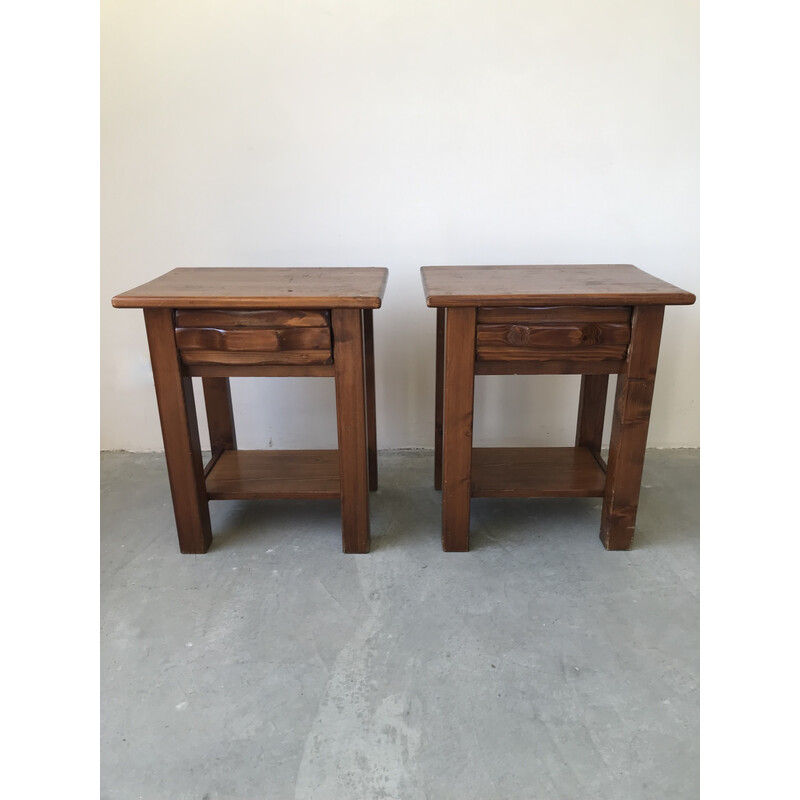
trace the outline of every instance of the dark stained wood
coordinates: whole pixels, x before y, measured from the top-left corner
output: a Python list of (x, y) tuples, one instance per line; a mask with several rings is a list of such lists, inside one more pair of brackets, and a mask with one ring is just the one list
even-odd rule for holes
[[(205, 552), (211, 541), (208, 499), (304, 498), (341, 498), (344, 552), (368, 552), (370, 544), (368, 490), (377, 487), (377, 460), (374, 352), (372, 310), (380, 306), (389, 271), (375, 268), (215, 269), (178, 269), (112, 300), (114, 307), (144, 307), (177, 525), (182, 552)], [(231, 403), (229, 378), (238, 376), (283, 376), (336, 377), (338, 451), (238, 451)], [(213, 457), (203, 470), (192, 387), (192, 377), (203, 378)]]
[(553, 374), (616, 374), (623, 370), (626, 362), (622, 360), (589, 360), (585, 361), (571, 360), (518, 361), (511, 360), (507, 361), (476, 361), (474, 369), (476, 375), (530, 375)]
[[(463, 501), (465, 481), (470, 483), (475, 496), (604, 496), (601, 537), (608, 550), (629, 548), (635, 520), (664, 305), (694, 303), (695, 296), (629, 265), (546, 265), (530, 266), (422, 267), (422, 278), (428, 306), (437, 308), (437, 447), (440, 403), (439, 376), (443, 372), (443, 548), (462, 551), (468, 547), (469, 505)], [(546, 449), (466, 448), (465, 439), (471, 441), (473, 375), (508, 375), (513, 374), (582, 374), (575, 448)], [(619, 373), (609, 464), (600, 455), (609, 374)], [(439, 452), (435, 454), (435, 485), (438, 479)], [(472, 312), (469, 323), (462, 313)]]
[(328, 327), (330, 322), (330, 312), (323, 310), (280, 309), (243, 311), (211, 309), (187, 310), (179, 308), (176, 312), (176, 327), (223, 328), (274, 328), (311, 327)]
[(111, 304), (120, 308), (158, 307), (178, 308), (233, 309), (239, 310), (276, 308), (286, 309), (380, 308), (389, 270), (383, 268), (227, 268), (181, 268), (175, 269), (143, 285), (114, 297)]
[(556, 324), (525, 325), (519, 324), (486, 324), (477, 326), (477, 361), (527, 360), (620, 360), (625, 358), (630, 332), (628, 325), (615, 323), (579, 323), (574, 325)]
[[(566, 307), (514, 307), (483, 307), (478, 309), (477, 342), (477, 361), (501, 362), (506, 361), (551, 362), (624, 361), (627, 351), (627, 345), (630, 339), (630, 307), (593, 308), (584, 306)], [(579, 368), (572, 368), (570, 372), (586, 374)]]
[(533, 307), (529, 306), (483, 307), (478, 308), (477, 319), (478, 324), (517, 323), (529, 324), (554, 323), (568, 323), (572, 324), (585, 322), (604, 323), (624, 323), (630, 325), (632, 308), (628, 306), (614, 307), (570, 306)]
[(237, 448), (229, 378), (225, 377), (207, 377), (202, 380), (206, 411), (212, 454), (216, 454), (224, 450), (232, 450)]
[(190, 351), (201, 351), (260, 352), (258, 353), (296, 350), (303, 351), (320, 350), (330, 354), (331, 344), (330, 329), (326, 327), (312, 328), (257, 328), (235, 329), (200, 328), (177, 328), (175, 333), (178, 346), (183, 353)]
[(330, 364), (332, 358), (330, 332), (329, 327), (252, 328), (248, 327), (227, 329), (189, 327), (176, 329), (175, 335), (181, 354), (183, 363), (187, 365), (208, 364), (235, 365), (307, 364)]
[(334, 499), (340, 496), (338, 455), (336, 450), (266, 450), (226, 450), (220, 456), (206, 478), (206, 489), (210, 500), (221, 500), (273, 498), (278, 499)]
[(591, 348), (601, 345), (626, 345), (630, 338), (630, 325), (620, 323), (597, 323), (556, 324), (477, 324), (477, 341), (478, 353), (493, 346), (505, 347), (509, 345), (522, 348), (549, 350), (562, 350)]
[(334, 373), (333, 363), (328, 364), (287, 364), (265, 365), (226, 365), (222, 364), (192, 365), (184, 365), (184, 371), (186, 375), (197, 377), (333, 377)]
[(219, 449), (211, 453), (211, 457), (204, 467), (203, 473), (205, 478), (209, 475), (219, 459), (225, 451)]
[(369, 491), (377, 491), (378, 487), (377, 452), (376, 411), (375, 371), (373, 318), (371, 309), (363, 309), (362, 314), (362, 320), (364, 337), (364, 352), (366, 407)]
[(634, 308), (632, 323), (632, 335), (626, 372), (618, 377), (607, 470), (608, 477), (602, 512), (600, 538), (607, 550), (628, 550), (632, 545), (639, 498), (664, 311), (663, 305)]
[(446, 317), (444, 371), (443, 465), (442, 472), (442, 547), (447, 552), (465, 552), (469, 550), (470, 489), (473, 413), (476, 312), (474, 308), (449, 308)]
[(588, 448), (596, 458), (600, 455), (608, 390), (608, 375), (583, 375), (581, 380), (576, 437), (576, 446)]
[(550, 306), (567, 305), (600, 306), (690, 304), (695, 300), (694, 295), (657, 278), (629, 264), (594, 265), (481, 266), (461, 266), (457, 267), (429, 266), (421, 268), (427, 305), (431, 307), (498, 306)]
[(473, 497), (603, 497), (606, 475), (588, 448), (578, 447), (543, 448), (474, 448), (472, 452), (472, 463), (471, 492)]
[(366, 410), (364, 379), (364, 362), (361, 313), (358, 309), (334, 308), (332, 314), (339, 456), (343, 549), (344, 553), (368, 553), (370, 548), (369, 487), (367, 460)]
[(664, 306), (652, 308), (635, 308), (632, 320), (632, 336), (628, 356), (628, 363), (626, 374), (629, 379), (654, 380), (656, 375), (664, 313)]
[(484, 344), (479, 345), (477, 353), (477, 361), (548, 361), (552, 360), (563, 361), (573, 361), (581, 363), (596, 361), (622, 361), (627, 353), (627, 345), (604, 345), (569, 348), (544, 348), (510, 345)]
[(211, 543), (212, 534), (204, 479), (196, 412), (191, 378), (183, 375), (174, 336), (173, 315), (171, 309), (145, 309), (144, 313), (155, 387), (180, 549), (181, 553), (206, 553)]
[(305, 364), (325, 364), (331, 362), (331, 355), (329, 351), (323, 350), (295, 350), (259, 352), (207, 350), (181, 350), (182, 362), (187, 365), (215, 364), (238, 365)]
[(435, 419), (434, 442), (434, 487), (439, 491), (442, 487), (442, 448), (443, 426), (444, 376), (444, 358), (445, 318), (446, 310), (439, 307), (436, 311), (435, 395)]

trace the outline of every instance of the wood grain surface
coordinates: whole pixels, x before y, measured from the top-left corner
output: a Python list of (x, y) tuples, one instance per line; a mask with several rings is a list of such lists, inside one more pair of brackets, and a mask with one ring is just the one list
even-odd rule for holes
[(657, 278), (629, 264), (593, 264), (587, 265), (465, 266), (427, 266), (421, 268), (423, 285), (428, 306), (437, 307), (528, 305), (533, 306), (562, 305), (609, 306), (655, 304), (691, 304), (696, 300), (694, 295)]
[(477, 324), (477, 361), (527, 360), (619, 360), (625, 358), (631, 329), (627, 323), (604, 323), (586, 322), (570, 324), (563, 323), (520, 324)]
[(327, 327), (330, 323), (330, 313), (324, 310), (286, 309), (258, 310), (245, 311), (210, 309), (178, 309), (175, 315), (176, 327), (223, 328), (281, 328), (304, 327)]
[(529, 324), (546, 323), (622, 323), (630, 325), (632, 308), (628, 306), (594, 307), (589, 306), (572, 305), (568, 306), (546, 306), (542, 307), (532, 306), (478, 307), (477, 320), (478, 324), (517, 323)]
[(149, 282), (114, 297), (111, 304), (120, 308), (160, 307), (175, 308), (236, 309), (241, 310), (279, 308), (283, 309), (380, 308), (388, 276), (388, 269), (367, 267), (361, 268), (257, 268), (204, 268), (177, 268)]
[(184, 365), (183, 370), (186, 375), (194, 377), (334, 377), (334, 369), (332, 361), (327, 364), (257, 364), (253, 365), (229, 364), (202, 364)]
[(466, 552), (469, 548), (470, 497), (470, 481), (473, 425), (475, 329), (476, 312), (474, 308), (449, 308), (446, 315), (445, 330), (442, 493), (442, 546), (446, 552)]
[(360, 309), (334, 308), (332, 312), (337, 418), (343, 549), (344, 553), (368, 553), (370, 549), (369, 491), (366, 408), (362, 319)]
[(271, 352), (295, 350), (323, 350), (330, 354), (331, 344), (330, 329), (326, 327), (294, 328), (261, 328), (227, 329), (189, 327), (176, 329), (175, 334), (178, 347), (182, 352), (216, 350), (222, 351), (263, 352)]
[(434, 488), (438, 490), (442, 489), (442, 455), (443, 421), (444, 383), (444, 356), (445, 322), (446, 309), (437, 307), (436, 312), (435, 390), (434, 450)]
[(290, 499), (338, 499), (340, 492), (338, 454), (336, 450), (225, 450), (218, 459), (206, 478), (206, 490), (210, 499), (254, 499), (267, 498)]
[(664, 306), (635, 307), (632, 322), (632, 336), (626, 371), (618, 377), (607, 468), (608, 481), (601, 516), (600, 538), (607, 550), (627, 550), (632, 546), (640, 492), (645, 452), (664, 312)]
[(482, 344), (477, 351), (477, 361), (538, 361), (542, 362), (561, 361), (587, 362), (594, 361), (620, 361), (625, 358), (627, 347), (623, 345), (601, 345), (589, 347), (573, 348), (555, 348), (525, 347), (511, 344), (504, 346), (497, 344)]
[(570, 356), (570, 359), (522, 360), (513, 359), (502, 361), (476, 361), (474, 368), (476, 375), (510, 375), (575, 374), (616, 374), (623, 371), (626, 363), (624, 359), (614, 360), (576, 360)]
[(229, 377), (205, 377), (202, 382), (212, 455), (216, 455), (225, 450), (231, 450), (237, 447)]
[(206, 553), (211, 543), (212, 535), (204, 478), (194, 397), (191, 377), (183, 375), (175, 341), (172, 310), (168, 309), (145, 309), (144, 314), (152, 368), (180, 550), (183, 553)]
[(294, 364), (298, 365), (327, 364), (331, 362), (331, 353), (326, 350), (295, 350), (256, 352), (213, 350), (181, 350), (181, 357), (184, 364), (189, 365), (267, 365)]
[(474, 448), (472, 452), (472, 467), (471, 492), (473, 497), (603, 497), (606, 476), (603, 470), (588, 448), (580, 447), (535, 448)]
[(362, 318), (364, 341), (364, 378), (365, 382), (367, 437), (369, 484), (369, 491), (378, 491), (377, 446), (376, 393), (375, 380), (374, 335), (372, 309), (363, 309)]
[(573, 323), (556, 323), (526, 324), (477, 324), (477, 341), (478, 353), (483, 348), (494, 346), (505, 347), (509, 345), (516, 347), (547, 350), (576, 349), (583, 349), (599, 345), (626, 345), (630, 338), (630, 325), (623, 323)]
[(601, 449), (608, 390), (608, 375), (590, 375), (584, 374), (581, 379), (576, 436), (576, 447), (586, 447), (599, 461)]

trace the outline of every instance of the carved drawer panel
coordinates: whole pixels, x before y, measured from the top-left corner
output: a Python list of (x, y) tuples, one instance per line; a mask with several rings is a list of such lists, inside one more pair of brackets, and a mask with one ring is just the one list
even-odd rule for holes
[(630, 307), (482, 307), (477, 312), (476, 355), (477, 361), (619, 361), (625, 359), (630, 338), (631, 312)]
[(177, 310), (175, 320), (176, 342), (185, 365), (235, 365), (332, 364), (332, 350), (329, 311), (279, 310), (239, 311), (209, 310)]

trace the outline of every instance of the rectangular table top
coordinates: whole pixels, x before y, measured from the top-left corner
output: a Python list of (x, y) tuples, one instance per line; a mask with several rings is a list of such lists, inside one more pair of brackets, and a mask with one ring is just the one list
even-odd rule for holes
[(693, 294), (661, 280), (631, 265), (588, 264), (584, 265), (474, 266), (426, 266), (421, 268), (422, 279), (428, 307), (457, 307), (527, 305), (536, 306), (559, 305), (594, 305), (693, 304), (696, 298)]
[(388, 276), (388, 269), (368, 267), (360, 268), (322, 267), (310, 268), (224, 268), (177, 268), (149, 282), (114, 297), (111, 305), (120, 308), (166, 307), (171, 308), (233, 308), (246, 309), (269, 308), (380, 308)]

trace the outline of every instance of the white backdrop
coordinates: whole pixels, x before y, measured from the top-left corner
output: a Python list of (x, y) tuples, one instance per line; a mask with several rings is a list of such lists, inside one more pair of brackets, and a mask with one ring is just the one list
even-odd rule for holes
[[(387, 266), (390, 272), (383, 308), (374, 312), (379, 448), (432, 446), (435, 311), (426, 308), (418, 270), (426, 264), (631, 263), (689, 291), (698, 292), (698, 5), (696, 0), (403, 0), (158, 0), (104, 0), (102, 12), (101, 445), (104, 449), (162, 450), (142, 313), (111, 308), (111, 297), (177, 266)], [(575, 376), (477, 377), (475, 444), (572, 444), (579, 378)], [(233, 396), (240, 447), (336, 447), (333, 380), (298, 379), (233, 379)], [(699, 445), (699, 305), (667, 308), (649, 439), (651, 447)]]

